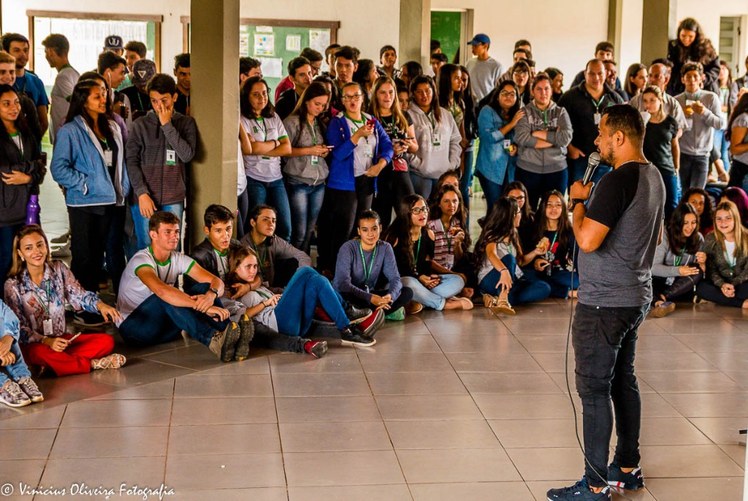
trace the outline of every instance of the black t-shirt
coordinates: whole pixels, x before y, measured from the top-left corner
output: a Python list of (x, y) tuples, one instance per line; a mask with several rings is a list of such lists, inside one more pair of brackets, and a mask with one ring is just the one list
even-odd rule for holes
[(293, 87), (281, 93), (275, 107), (275, 111), (282, 120), (285, 120), (294, 110), (299, 99), (299, 96)]
[(665, 119), (659, 123), (648, 122), (646, 128), (646, 133), (644, 139), (643, 150), (647, 159), (661, 171), (670, 174), (675, 174), (674, 162), (672, 152), (672, 139), (677, 136), (678, 129), (678, 125), (675, 119), (667, 114)]
[(183, 94), (179, 91), (177, 91), (178, 96), (176, 101), (174, 105), (174, 109), (180, 113), (184, 115), (188, 115), (187, 111), (189, 107), (190, 101), (190, 96)]
[(143, 116), (152, 109), (152, 107), (149, 96), (138, 91), (137, 87), (133, 86), (124, 89), (120, 92), (128, 97), (130, 102), (132, 119), (135, 120)]
[(419, 242), (413, 242), (412, 249), (415, 259), (415, 269), (412, 268), (409, 263), (407, 246), (408, 242), (398, 241), (397, 245), (393, 248), (399, 273), (403, 276), (417, 277), (421, 275), (429, 275), (433, 273), (430, 261), (434, 254), (435, 246), (435, 242), (429, 237), (428, 230), (425, 226), (422, 230)]

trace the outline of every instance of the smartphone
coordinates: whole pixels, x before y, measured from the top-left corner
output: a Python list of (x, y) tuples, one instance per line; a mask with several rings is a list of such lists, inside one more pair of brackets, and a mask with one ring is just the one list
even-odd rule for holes
[(375, 119), (370, 119), (366, 121), (366, 126), (375, 127), (376, 121)]

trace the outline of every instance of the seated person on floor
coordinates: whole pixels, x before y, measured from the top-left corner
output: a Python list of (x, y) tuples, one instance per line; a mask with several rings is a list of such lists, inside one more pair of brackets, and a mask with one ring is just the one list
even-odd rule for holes
[(515, 314), (512, 304), (524, 304), (544, 300), (551, 294), (551, 286), (531, 273), (523, 273), (520, 267), (528, 264), (537, 257), (545, 254), (547, 246), (541, 242), (537, 247), (527, 254), (523, 253), (518, 234), (522, 213), (516, 200), (509, 197), (502, 197), (496, 203), (486, 219), (480, 236), (476, 244), (474, 253), (478, 272), (479, 288), (483, 295), (484, 305), (496, 313)]
[(378, 214), (371, 209), (361, 213), (357, 219), (357, 230), (359, 238), (346, 241), (338, 252), (333, 286), (346, 300), (357, 306), (388, 311), (387, 320), (403, 320), (405, 316), (405, 305), (412, 300), (413, 294), (411, 289), (402, 285), (393, 249), (390, 244), (380, 239), (381, 228)]
[(20, 336), (21, 349), (28, 364), (50, 370), (59, 376), (87, 373), (96, 369), (118, 369), (127, 361), (122, 354), (112, 353), (115, 339), (110, 334), (98, 333), (74, 335), (66, 332), (65, 305), (69, 304), (75, 309), (103, 315), (106, 321), (115, 321), (121, 318), (119, 312), (99, 299), (95, 293), (85, 290), (62, 261), (52, 261), (47, 238), (39, 225), (29, 225), (21, 229), (14, 239), (13, 250), (13, 264), (10, 275), (4, 286), (5, 299), (20, 321)]
[[(259, 205), (254, 207), (248, 216), (251, 230), (241, 240), (242, 244), (254, 250), (260, 260), (260, 268), (253, 284), (255, 288), (261, 283), (274, 290), (279, 291), (290, 279), (293, 272), (302, 267), (311, 265), (311, 257), (282, 239), (275, 236), (276, 224), (276, 210), (268, 205)], [(232, 289), (232, 297), (237, 297), (245, 294), (247, 290), (239, 291)]]
[[(117, 305), (122, 317), (118, 326), (123, 339), (128, 343), (141, 346), (155, 345), (180, 339), (182, 331), (206, 346), (224, 362), (234, 359), (241, 335), (240, 328), (236, 323), (229, 320), (229, 311), (223, 308), (220, 298), (224, 290), (224, 283), (182, 252), (176, 251), (179, 241), (179, 219), (170, 212), (160, 211), (153, 214), (149, 221), (150, 246), (137, 252), (128, 263), (122, 277)], [(179, 276), (185, 274), (198, 282), (191, 296), (179, 290), (176, 286)]]
[(663, 317), (675, 310), (674, 300), (681, 298), (686, 300), (691, 298), (706, 268), (706, 254), (700, 250), (704, 240), (699, 230), (699, 217), (695, 208), (683, 200), (674, 210), (658, 245), (655, 252), (652, 270), (652, 280), (654, 303), (650, 315), (656, 318)]
[(45, 400), (36, 384), (31, 378), (31, 374), (25, 362), (19, 346), (19, 321), (13, 311), (0, 299), (0, 326), (2, 330), (0, 334), (0, 402), (11, 407), (20, 407)]
[[(282, 344), (273, 346), (291, 351), (299, 351), (310, 340), (301, 338), (308, 335), (311, 328), (316, 310), (320, 305), (333, 321), (341, 339), (343, 345), (366, 347), (374, 345), (376, 341), (373, 336), (385, 318), (382, 311), (359, 310), (349, 307), (347, 313), (344, 307), (344, 301), (332, 287), (328, 280), (310, 267), (301, 267), (292, 277), (282, 294), (276, 294), (264, 285), (252, 287), (238, 299), (247, 307), (247, 315), (255, 319), (255, 337), (260, 336), (264, 331), (257, 323), (290, 337), (300, 338), (299, 342), (295, 344), (287, 340), (277, 340)], [(236, 284), (249, 285), (254, 283), (259, 267), (256, 251), (247, 247), (242, 247), (231, 252), (228, 282), (229, 286)], [(349, 317), (364, 320), (354, 325)]]

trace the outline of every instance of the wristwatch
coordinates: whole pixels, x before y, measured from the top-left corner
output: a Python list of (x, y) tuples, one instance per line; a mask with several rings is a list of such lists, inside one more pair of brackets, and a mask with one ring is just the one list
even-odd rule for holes
[(584, 199), (576, 198), (571, 200), (572, 204), (572, 209), (573, 211), (577, 204), (583, 204), (587, 201)]
[(212, 287), (208, 289), (210, 290), (209, 291), (214, 293), (216, 296), (217, 298), (219, 295), (219, 293), (217, 289)]

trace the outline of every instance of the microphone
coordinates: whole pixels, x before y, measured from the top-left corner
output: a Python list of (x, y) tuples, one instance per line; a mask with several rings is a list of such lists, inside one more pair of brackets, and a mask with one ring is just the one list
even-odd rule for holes
[(584, 175), (582, 181), (584, 185), (588, 184), (594, 175), (597, 168), (601, 162), (601, 157), (598, 152), (594, 152), (589, 155), (588, 160), (588, 164)]

